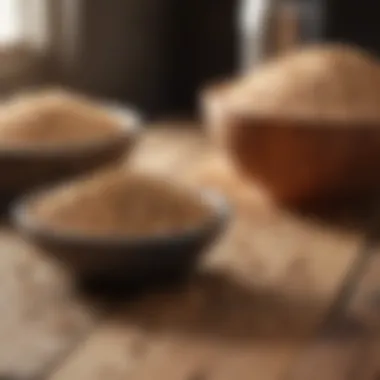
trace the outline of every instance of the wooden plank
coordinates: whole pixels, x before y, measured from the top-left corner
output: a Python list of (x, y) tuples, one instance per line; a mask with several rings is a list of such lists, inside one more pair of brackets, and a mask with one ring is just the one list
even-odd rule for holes
[(0, 375), (8, 375), (16, 378), (33, 377), (45, 372), (68, 351), (74, 347), (92, 327), (97, 318), (97, 309), (87, 305), (74, 295), (67, 278), (61, 269), (18, 237), (15, 233), (3, 226), (0, 230), (0, 366)]
[(346, 314), (350, 315), (351, 318), (359, 322), (368, 329), (372, 329), (376, 330), (380, 328), (380, 321), (379, 317), (380, 313), (380, 246), (375, 246), (377, 247), (369, 248), (367, 260), (364, 266), (362, 276), (355, 289), (348, 305), (347, 306)]
[(357, 364), (355, 368), (355, 380), (378, 380), (380, 377), (380, 246), (378, 242), (369, 250), (367, 262), (363, 272), (363, 275), (354, 292), (347, 308), (346, 314), (351, 316), (351, 318), (361, 325), (363, 330), (362, 337), (364, 343), (358, 350), (358, 357)]
[(367, 342), (365, 336), (360, 333), (350, 331), (341, 336), (337, 336), (334, 334), (323, 334), (314, 340), (299, 357), (294, 365), (289, 372), (282, 378), (291, 380), (296, 379), (308, 379), (312, 380), (316, 379), (337, 380), (355, 380), (358, 363), (362, 358), (362, 354), (366, 347)]
[(376, 242), (374, 246), (369, 246), (365, 252), (358, 280), (354, 285), (351, 292), (341, 305), (340, 310), (327, 321), (323, 333), (312, 341), (305, 352), (299, 358), (289, 377), (291, 379), (309, 379), (344, 380), (348, 379), (359, 380), (377, 380), (380, 375), (380, 261), (380, 246)]
[(359, 362), (355, 372), (355, 380), (378, 380), (380, 377), (380, 342), (379, 335), (377, 332), (376, 336), (369, 337), (364, 348), (363, 349), (360, 356), (361, 358), (360, 362)]
[[(186, 378), (199, 371), (204, 371), (218, 379), (227, 378), (238, 371), (241, 379), (251, 379), (251, 373), (260, 374), (260, 379), (274, 379), (283, 374), (328, 309), (355, 255), (356, 245), (338, 242), (331, 236), (314, 234), (318, 247), (308, 247), (307, 243), (302, 243), (296, 248), (287, 240), (294, 232), (290, 226), (278, 226), (274, 236), (277, 244), (268, 239), (265, 224), (250, 226), (257, 236), (248, 250), (244, 242), (240, 251), (230, 251), (226, 241), (221, 244), (219, 250), (206, 266), (205, 272), (190, 283), (188, 288), (177, 293), (156, 295), (126, 309), (119, 317), (119, 323), (125, 327), (125, 333), (108, 333), (107, 327), (113, 325), (113, 320), (106, 324), (105, 329), (91, 337), (84, 350), (78, 352), (71, 362), (52, 378), (62, 380), (81, 375), (81, 379), (91, 378), (104, 367), (109, 367), (111, 358), (124, 350), (124, 343), (118, 343), (121, 335), (128, 341), (131, 327), (144, 332), (145, 340), (150, 348), (140, 359), (134, 361), (132, 379), (148, 379), (160, 371), (168, 379)], [(112, 345), (104, 344), (104, 349), (98, 354), (99, 341), (108, 341), (113, 340)], [(89, 371), (88, 378), (83, 375)]]
[(140, 141), (134, 153), (126, 163), (126, 165), (135, 169), (173, 177), (177, 180), (187, 176), (189, 172), (203, 161), (204, 157), (210, 155), (210, 144), (205, 137), (200, 133), (199, 128), (195, 127), (190, 123), (179, 122), (175, 123), (171, 122), (170, 123), (159, 125), (148, 126), (149, 132), (142, 136)]
[[(76, 379), (102, 379), (107, 371), (106, 379), (154, 379), (160, 374), (168, 380), (227, 379), (251, 380), (255, 378), (262, 380), (278, 379), (287, 374), (293, 362), (322, 321), (334, 300), (359, 252), (363, 239), (363, 231), (330, 226), (315, 218), (307, 217), (274, 207), (263, 201), (256, 191), (250, 192), (240, 187), (234, 191), (229, 185), (234, 177), (203, 182), (205, 176), (196, 174), (195, 164), (212, 158), (202, 143), (193, 142), (199, 137), (191, 139), (196, 152), (203, 152), (192, 160), (191, 150), (184, 148), (189, 135), (178, 133), (175, 141), (156, 131), (150, 140), (147, 156), (141, 155), (135, 160), (143, 170), (151, 170), (180, 178), (202, 186), (207, 182), (230, 196), (233, 204), (238, 205), (235, 218), (228, 232), (213, 248), (203, 262), (198, 274), (183, 288), (151, 295), (124, 307), (91, 336), (84, 347), (76, 352), (51, 378), (55, 380)], [(167, 163), (174, 158), (166, 154), (174, 145), (178, 151), (177, 157), (183, 159), (183, 164), (174, 163), (176, 170), (170, 170), (161, 162), (157, 164), (158, 157), (167, 157)], [(179, 176), (181, 165), (186, 167)]]

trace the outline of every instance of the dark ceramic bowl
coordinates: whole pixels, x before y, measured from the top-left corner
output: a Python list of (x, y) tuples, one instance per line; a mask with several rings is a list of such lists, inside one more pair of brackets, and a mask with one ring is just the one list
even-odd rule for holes
[(80, 233), (63, 231), (42, 226), (29, 210), (29, 206), (38, 197), (43, 196), (43, 192), (25, 198), (17, 203), (13, 208), (11, 213), (13, 222), (20, 232), (44, 251), (59, 259), (78, 278), (90, 280), (101, 280), (127, 284), (146, 282), (155, 282), (175, 278), (180, 278), (191, 272), (206, 249), (223, 231), (229, 219), (229, 208), (223, 198), (212, 192), (205, 191), (201, 193), (201, 198), (204, 203), (211, 211), (210, 216), (198, 227), (178, 233), (137, 238), (119, 235), (115, 236), (101, 236), (85, 235)]
[(0, 205), (2, 209), (6, 208), (11, 200), (23, 193), (50, 183), (71, 178), (113, 163), (125, 156), (131, 149), (135, 142), (140, 130), (140, 119), (133, 111), (110, 105), (110, 113), (121, 119), (119, 135), (85, 143), (50, 147), (35, 145), (26, 147), (8, 148), (0, 147)]

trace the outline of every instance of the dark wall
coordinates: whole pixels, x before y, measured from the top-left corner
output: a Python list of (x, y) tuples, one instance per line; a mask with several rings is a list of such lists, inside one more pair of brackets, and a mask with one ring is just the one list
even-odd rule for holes
[(238, 0), (83, 0), (80, 24), (78, 51), (71, 80), (75, 86), (85, 91), (104, 96), (123, 100), (135, 104), (150, 114), (161, 114), (193, 110), (197, 91), (203, 84), (231, 73), (235, 65), (235, 16)]
[(168, 84), (171, 67), (171, 43), (170, 39), (172, 34), (171, 11), (171, 5), (169, 1), (155, 0), (136, 0), (132, 1), (118, 0), (83, 0), (83, 10), (80, 23), (81, 27), (76, 78), (77, 85), (87, 91), (100, 95), (119, 99), (136, 104), (141, 108), (154, 112), (165, 107), (167, 102), (170, 91)]
[(176, 68), (174, 72), (175, 91), (178, 108), (194, 108), (198, 92), (209, 83), (233, 74), (237, 66), (237, 48), (238, 44), (237, 29), (237, 13), (239, 0), (182, 0), (176, 2), (175, 15), (176, 13), (176, 27), (178, 31), (175, 35), (175, 52)]
[(367, 49), (377, 54), (380, 54), (380, 0), (325, 0), (327, 12), (327, 25), (325, 39), (333, 41), (338, 41), (352, 43)]

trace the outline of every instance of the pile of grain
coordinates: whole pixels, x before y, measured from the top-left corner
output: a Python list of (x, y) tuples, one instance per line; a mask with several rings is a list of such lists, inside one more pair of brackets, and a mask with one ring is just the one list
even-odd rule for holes
[(365, 52), (357, 49), (342, 45), (324, 45), (305, 48), (278, 58), (257, 68), (252, 72), (234, 82), (227, 91), (226, 103), (233, 109), (244, 114), (287, 117), (339, 120), (345, 121), (354, 119), (379, 121), (380, 117), (380, 66), (378, 60)]
[(103, 173), (79, 182), (75, 182), (55, 190), (35, 202), (30, 210), (39, 223), (53, 229), (93, 235), (118, 235), (136, 237), (142, 236), (168, 234), (198, 227), (210, 218), (210, 209), (204, 203), (200, 197), (183, 188), (159, 179), (136, 173), (128, 173), (118, 170), (111, 173)]
[(0, 108), (0, 144), (8, 147), (37, 145), (48, 146), (60, 144), (73, 144), (102, 139), (120, 135), (120, 120), (110, 116), (109, 112), (95, 102), (89, 100), (84, 97), (67, 93), (59, 90), (49, 90), (36, 93), (23, 95), (13, 98)]

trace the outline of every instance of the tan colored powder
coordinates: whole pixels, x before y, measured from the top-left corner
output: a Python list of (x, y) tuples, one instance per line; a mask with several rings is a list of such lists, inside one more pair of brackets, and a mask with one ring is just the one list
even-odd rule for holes
[(365, 52), (344, 45), (323, 45), (305, 48), (299, 51), (283, 56), (263, 65), (234, 83), (226, 93), (226, 98), (231, 108), (246, 114), (257, 114), (267, 116), (279, 115), (289, 117), (301, 117), (338, 120), (380, 120), (380, 68), (379, 63), (376, 59)]
[(115, 172), (99, 175), (80, 182), (76, 182), (61, 188), (35, 202), (32, 206), (31, 211), (37, 218), (38, 222), (50, 228), (92, 235), (122, 235), (134, 237), (165, 234), (186, 230), (199, 226), (210, 218), (210, 208), (204, 204), (200, 197), (185, 189), (155, 178), (139, 174), (126, 173), (120, 170)]
[(11, 100), (0, 108), (0, 145), (14, 146), (37, 145), (49, 145), (66, 144), (86, 142), (120, 135), (120, 121), (114, 117), (103, 107), (83, 97), (58, 90), (50, 90), (32, 94), (21, 95)]

